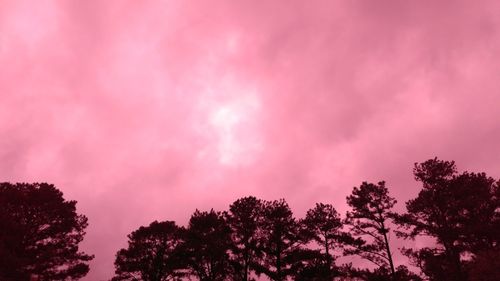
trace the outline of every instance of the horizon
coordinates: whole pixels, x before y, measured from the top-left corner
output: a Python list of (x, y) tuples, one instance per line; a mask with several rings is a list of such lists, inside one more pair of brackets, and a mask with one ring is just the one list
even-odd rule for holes
[(481, 172), (500, 179), (500, 112), (500, 85), (498, 60), (500, 56), (500, 4), (495, 1), (443, 1), (428, 3), (389, 1), (318, 1), (313, 3), (268, 1), (262, 2), (228, 1), (201, 2), (200, 1), (0, 1), (0, 118), (0, 182), (48, 182), (60, 189), (67, 200), (77, 200), (77, 211), (89, 218), (89, 227), (80, 249), (96, 256), (84, 281), (102, 280), (113, 276), (115, 253), (127, 245), (127, 234), (154, 221), (172, 220), (184, 226), (194, 210), (225, 210), (236, 199), (249, 195), (268, 200), (283, 198), (289, 203), (296, 217), (301, 217), (318, 202), (331, 203), (343, 217), (348, 209), (345, 200), (355, 185), (385, 180), (392, 196), (398, 200), (395, 209), (402, 212), (406, 201), (416, 196), (422, 186), (413, 179), (413, 164), (437, 157), (456, 162), (459, 171)]

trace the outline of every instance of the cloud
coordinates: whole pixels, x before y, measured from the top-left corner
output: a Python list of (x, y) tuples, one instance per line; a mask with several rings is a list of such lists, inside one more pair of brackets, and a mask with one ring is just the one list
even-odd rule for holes
[(0, 6), (0, 118), (0, 179), (8, 181), (46, 181), (54, 183), (65, 192), (65, 196), (78, 201), (79, 210), (89, 216), (90, 224), (84, 248), (97, 255), (87, 281), (111, 277), (114, 253), (126, 244), (126, 236), (130, 231), (155, 219), (172, 219), (184, 225), (194, 209), (225, 208), (236, 198), (250, 194), (267, 199), (286, 198), (299, 217), (317, 201), (333, 202), (340, 211), (346, 211), (345, 196), (364, 180), (376, 181), (384, 179), (401, 203), (417, 193), (418, 187), (411, 177), (412, 164), (435, 156), (457, 160), (459, 168), (486, 172), (498, 178), (500, 129), (498, 125), (499, 83), (495, 76), (498, 72), (499, 20), (495, 13), (500, 8), (496, 2), (443, 1), (432, 3), (389, 1), (340, 2), (266, 1), (225, 1), (205, 3), (185, 1), (75, 1), (3, 2)]

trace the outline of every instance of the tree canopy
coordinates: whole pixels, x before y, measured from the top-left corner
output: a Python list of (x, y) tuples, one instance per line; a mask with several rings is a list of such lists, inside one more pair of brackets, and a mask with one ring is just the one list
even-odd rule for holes
[(229, 251), (231, 243), (230, 234), (230, 229), (226, 222), (223, 213), (210, 210), (209, 212), (196, 210), (190, 219), (188, 227), (185, 233), (185, 242), (181, 247), (185, 260), (185, 265), (192, 275), (196, 276), (201, 281), (218, 281), (227, 280), (230, 273)]
[(76, 280), (86, 275), (89, 270), (88, 262), (94, 257), (79, 250), (79, 243), (83, 240), (88, 223), (86, 216), (76, 213), (76, 201), (65, 201), (62, 192), (53, 185), (45, 183), (21, 183), (13, 184), (4, 182), (0, 184), (0, 280), (24, 281), (34, 277), (39, 280)]
[[(340, 247), (344, 241), (344, 234), (342, 231), (343, 224), (339, 214), (334, 207), (330, 204), (317, 203), (313, 209), (308, 210), (305, 218), (301, 222), (301, 223), (306, 235), (320, 247), (320, 253), (314, 262), (312, 267), (314, 272), (321, 271), (323, 277), (331, 279), (337, 275), (337, 269), (334, 264), (335, 257), (333, 251)], [(317, 269), (321, 266), (321, 270)]]
[(419, 236), (429, 236), (435, 238), (436, 245), (419, 249), (406, 249), (405, 253), (413, 259), (421, 268), (423, 272), (434, 280), (468, 280), (465, 256), (474, 256), (484, 251), (498, 248), (500, 236), (500, 207), (499, 200), (500, 188), (498, 182), (484, 173), (457, 172), (454, 161), (444, 161), (436, 158), (420, 163), (416, 163), (414, 170), (415, 179), (422, 183), (423, 187), (417, 197), (406, 202), (407, 212), (398, 216), (397, 221), (406, 231), (400, 232), (400, 236), (413, 239)]
[[(343, 218), (332, 204), (318, 203), (306, 212), (304, 218), (297, 218), (285, 199), (268, 201), (249, 196), (238, 199), (231, 204), (227, 211), (194, 211), (186, 226), (178, 226), (173, 220), (153, 221), (148, 225), (139, 227), (128, 235), (128, 245), (116, 253), (114, 281), (178, 281), (182, 280), (219, 281), (291, 280), (302, 281), (364, 280), (369, 281), (498, 281), (500, 253), (500, 181), (482, 173), (458, 172), (454, 162), (434, 158), (414, 165), (413, 174), (421, 189), (416, 197), (407, 201), (403, 212), (397, 212), (396, 199), (392, 197), (385, 182), (364, 182), (354, 187), (346, 199), (348, 209)], [(47, 183), (0, 183), (0, 281), (17, 281), (78, 280), (87, 274), (92, 256), (78, 249), (88, 224), (85, 216), (76, 212), (76, 201), (67, 201), (55, 186)], [(393, 259), (395, 238), (403, 238), (398, 240), (403, 256)], [(408, 239), (420, 242), (407, 244)], [(352, 255), (360, 257), (359, 262)]]
[(390, 220), (393, 216), (392, 208), (396, 204), (396, 200), (390, 196), (383, 180), (377, 184), (363, 182), (360, 187), (354, 187), (351, 195), (347, 196), (347, 203), (353, 210), (346, 213), (346, 224), (350, 226), (351, 233), (354, 237), (347, 243), (347, 247), (345, 253), (358, 255), (367, 260), (375, 264), (380, 268), (385, 269), (393, 275), (395, 274), (395, 269), (390, 248), (389, 239), (388, 235), (390, 230), (389, 226)]
[(229, 211), (225, 216), (231, 231), (231, 238), (232, 242), (230, 246), (231, 256), (232, 279), (245, 281), (252, 280), (251, 273), (256, 270), (261, 262), (264, 253), (260, 247), (261, 238), (260, 227), (263, 221), (263, 201), (252, 196), (248, 196), (237, 200), (229, 206)]
[(118, 251), (115, 262), (116, 274), (112, 281), (126, 280), (163, 281), (179, 280), (184, 274), (182, 271), (183, 268), (178, 247), (182, 241), (182, 233), (183, 229), (178, 227), (173, 221), (169, 221), (159, 222), (155, 221), (146, 227), (141, 227), (128, 235), (128, 248)]
[(273, 201), (266, 201), (264, 205), (264, 218), (260, 227), (262, 235), (261, 242), (261, 249), (264, 254), (262, 261), (257, 270), (258, 273), (263, 273), (270, 279), (276, 281), (280, 281), (284, 280), (294, 272), (293, 266), (301, 240), (299, 234), (299, 225), (286, 201), (282, 199)]

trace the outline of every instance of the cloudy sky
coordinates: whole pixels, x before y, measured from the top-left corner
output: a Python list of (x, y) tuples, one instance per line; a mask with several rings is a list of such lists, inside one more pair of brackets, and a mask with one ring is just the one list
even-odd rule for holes
[(411, 174), (413, 164), (436, 156), (448, 160), (456, 160), (459, 170), (484, 171), (496, 178), (500, 177), (500, 6), (498, 1), (315, 1), (161, 1), (13, 1), (0, 0), (0, 181), (51, 182), (62, 190), (66, 198), (77, 200), (79, 212), (88, 216), (90, 225), (82, 249), (97, 255), (85, 280), (97, 280), (112, 277), (114, 253), (126, 244), (126, 234), (154, 220), (175, 220), (183, 226), (195, 209), (224, 209), (237, 198), (250, 194), (265, 199), (286, 198), (299, 218), (316, 202), (333, 203), (342, 214), (346, 211), (345, 196), (363, 181), (385, 180), (402, 209), (403, 202), (416, 194), (419, 188)]

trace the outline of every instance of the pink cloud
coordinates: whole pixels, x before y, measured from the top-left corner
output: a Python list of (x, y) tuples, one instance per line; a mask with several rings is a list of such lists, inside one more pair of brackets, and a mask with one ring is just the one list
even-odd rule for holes
[(236, 198), (250, 194), (267, 199), (286, 198), (299, 217), (317, 201), (332, 202), (344, 213), (346, 195), (364, 180), (376, 181), (385, 179), (401, 203), (417, 193), (418, 187), (411, 175), (412, 163), (436, 156), (456, 160), (460, 168), (485, 172), (499, 178), (500, 154), (496, 153), (500, 139), (498, 80), (499, 20), (497, 16), (500, 6), (494, 1), (441, 1), (437, 3), (386, 1), (327, 2), (277, 1), (248, 2), (244, 1), (197, 2), (181, 1), (4, 1), (0, 3), (0, 153), (0, 179), (4, 181), (47, 181), (56, 184), (68, 198), (77, 200), (80, 211), (89, 217), (90, 223), (84, 248), (97, 255), (86, 281), (111, 277), (114, 252), (126, 244), (126, 236), (130, 231), (155, 219), (173, 219), (184, 225), (194, 209), (225, 208)]

